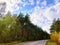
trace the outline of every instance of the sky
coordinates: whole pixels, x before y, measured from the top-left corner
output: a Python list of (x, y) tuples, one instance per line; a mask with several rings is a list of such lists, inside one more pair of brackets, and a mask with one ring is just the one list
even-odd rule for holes
[[(38, 26), (42, 28), (43, 30), (48, 32), (49, 34), (50, 32), (50, 26), (51, 26), (54, 19), (56, 19), (60, 18), (60, 0), (0, 0), (0, 3), (4, 3), (2, 2), (6, 3), (5, 7), (4, 5), (5, 11), (6, 14), (9, 10), (11, 13), (12, 14), (19, 14), (21, 11), (23, 14), (27, 14), (27, 12), (30, 16), (30, 20), (33, 24)], [(1, 4), (0, 6), (0, 11), (1, 9)]]

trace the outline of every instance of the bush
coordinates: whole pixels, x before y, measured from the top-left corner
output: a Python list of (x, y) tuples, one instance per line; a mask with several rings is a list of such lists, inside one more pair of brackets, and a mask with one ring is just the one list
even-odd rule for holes
[(56, 31), (54, 32), (50, 35), (51, 40), (55, 42), (57, 42), (58, 38), (58, 33)]
[(50, 35), (51, 41), (53, 41), (57, 43), (58, 44), (60, 44), (60, 31), (58, 34), (56, 31), (54, 32)]

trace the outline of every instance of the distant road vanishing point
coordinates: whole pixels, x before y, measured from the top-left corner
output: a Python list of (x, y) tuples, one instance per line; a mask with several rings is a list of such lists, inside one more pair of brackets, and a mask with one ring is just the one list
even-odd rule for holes
[(14, 45), (45, 45), (47, 40), (41, 40), (39, 41), (34, 41), (28, 42), (17, 44)]

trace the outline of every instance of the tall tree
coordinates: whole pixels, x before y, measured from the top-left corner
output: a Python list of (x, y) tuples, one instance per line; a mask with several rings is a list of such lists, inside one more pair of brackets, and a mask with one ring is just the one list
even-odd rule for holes
[(51, 26), (50, 32), (51, 31), (52, 32), (57, 31), (55, 32), (60, 32), (60, 19), (56, 20), (54, 20), (52, 25)]
[(22, 27), (24, 24), (24, 17), (23, 13), (20, 13), (17, 18), (18, 18), (19, 22), (20, 21)]
[(5, 25), (4, 26), (3, 28), (2, 26), (3, 30), (1, 34), (2, 37), (4, 42), (11, 40), (10, 33), (10, 29), (12, 22), (11, 14), (8, 12), (5, 17), (4, 17), (2, 21), (3, 25), (1, 26)]
[[(21, 38), (22, 31), (21, 26), (21, 24), (17, 18), (17, 16), (15, 15), (12, 16), (13, 20), (12, 18), (13, 22), (11, 29), (12, 29), (11, 32), (15, 35), (13, 35), (17, 41), (18, 40)], [(14, 33), (12, 31), (13, 29)]]

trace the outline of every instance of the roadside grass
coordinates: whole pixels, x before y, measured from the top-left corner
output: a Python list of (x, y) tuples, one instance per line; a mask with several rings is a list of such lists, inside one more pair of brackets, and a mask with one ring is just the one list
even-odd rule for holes
[(51, 41), (52, 40), (48, 40), (46, 43), (46, 45), (58, 45), (56, 43)]
[(4, 43), (0, 43), (0, 45), (14, 45), (22, 42), (20, 41), (12, 41), (14, 42)]

